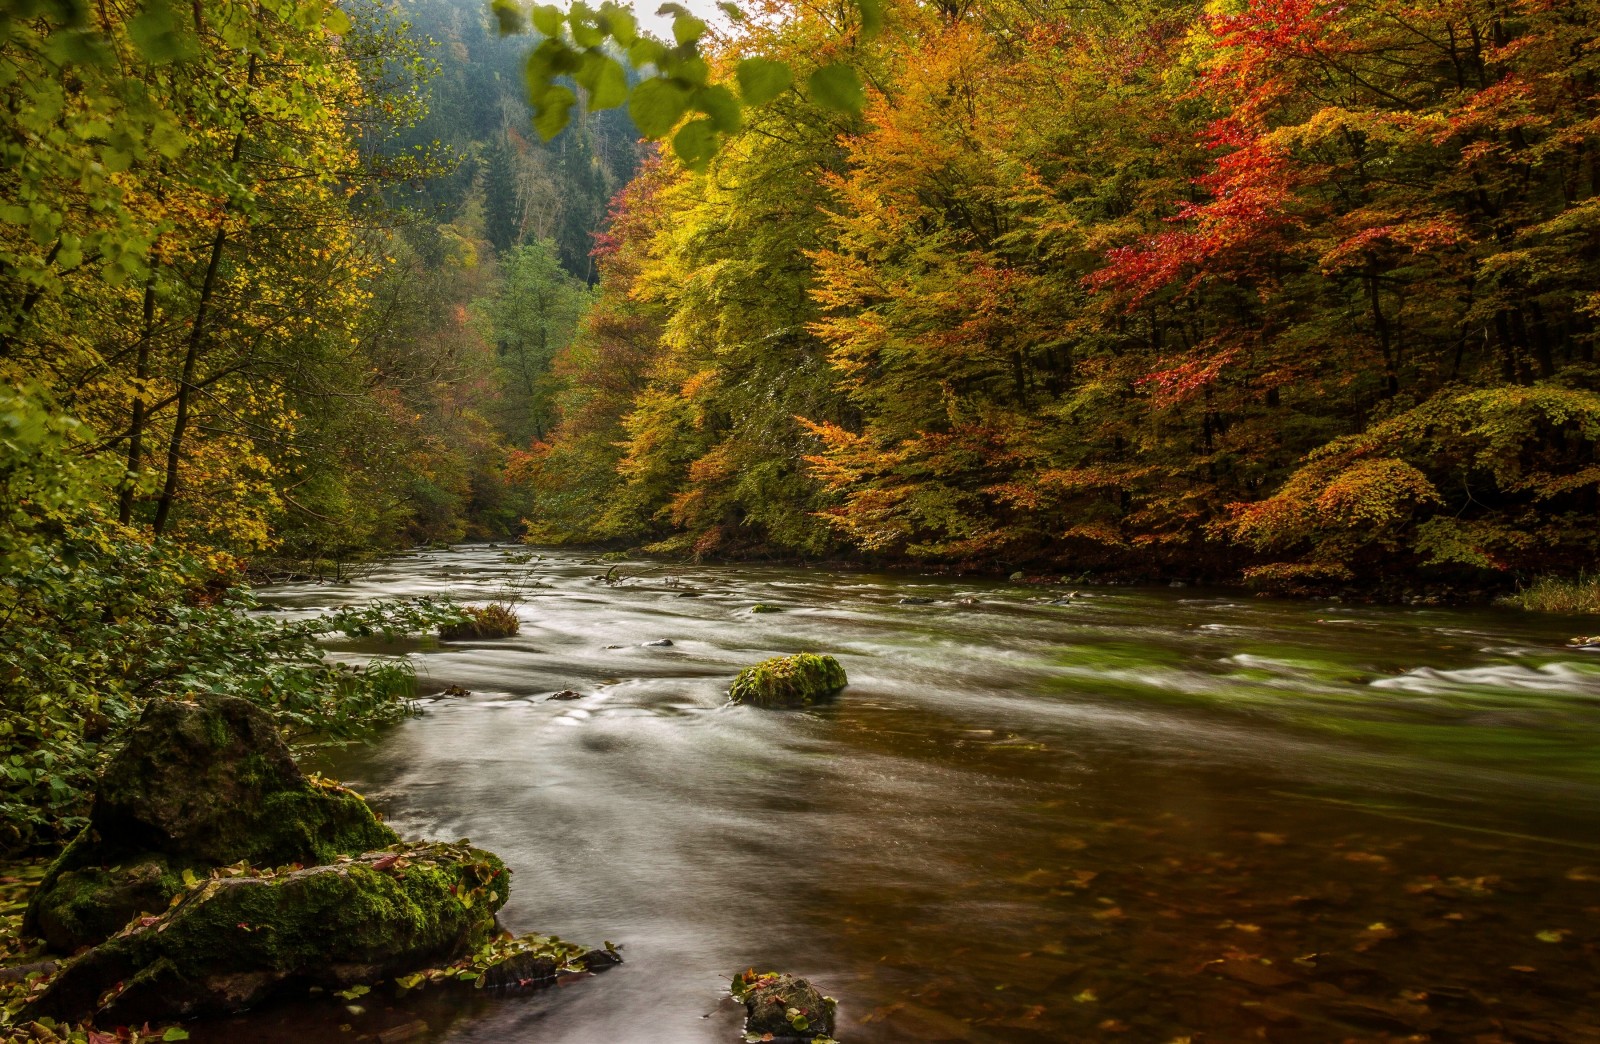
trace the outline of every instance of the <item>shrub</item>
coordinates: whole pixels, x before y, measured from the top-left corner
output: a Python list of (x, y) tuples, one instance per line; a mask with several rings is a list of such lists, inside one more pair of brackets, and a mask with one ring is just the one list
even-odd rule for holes
[(520, 629), (520, 622), (513, 608), (508, 603), (494, 603), (481, 608), (468, 608), (463, 611), (463, 618), (455, 622), (441, 625), (438, 632), (441, 640), (450, 641), (503, 638), (516, 635)]

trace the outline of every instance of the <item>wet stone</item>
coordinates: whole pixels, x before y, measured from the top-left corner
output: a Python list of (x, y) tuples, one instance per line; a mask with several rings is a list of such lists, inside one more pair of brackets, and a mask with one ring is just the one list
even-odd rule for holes
[(584, 694), (575, 690), (568, 689), (556, 692), (546, 698), (546, 701), (568, 701), (582, 699)]
[(732, 988), (734, 997), (744, 1003), (747, 1013), (745, 1029), (748, 1039), (807, 1040), (832, 1036), (837, 1003), (805, 979), (784, 973), (768, 972), (760, 973), (750, 970), (734, 976)]

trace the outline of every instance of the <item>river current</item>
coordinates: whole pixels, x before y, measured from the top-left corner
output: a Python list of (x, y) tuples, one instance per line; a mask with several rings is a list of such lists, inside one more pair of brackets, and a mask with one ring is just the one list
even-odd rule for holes
[[(472, 544), (386, 560), (349, 584), (273, 586), (263, 596), (288, 616), (378, 598), (448, 595), (470, 603), (515, 596), (522, 633), (505, 640), (405, 645), (418, 673), (421, 714), (362, 745), (325, 753), (318, 766), (359, 789), (404, 837), (468, 838), (502, 856), (515, 873), (503, 924), (589, 943), (620, 942), (627, 964), (599, 976), (512, 998), (463, 989), (302, 1003), (194, 1029), (195, 1041), (335, 1040), (667, 1044), (740, 1040), (741, 1009), (727, 997), (729, 976), (750, 966), (801, 973), (840, 1000), (837, 1036), (848, 1044), (881, 1042), (1600, 1041), (1600, 655), (1565, 647), (1586, 621), (1495, 610), (1392, 608), (1254, 599), (1237, 592), (1043, 585), (754, 565), (687, 567)], [(800, 713), (728, 706), (726, 687), (742, 666), (798, 650), (835, 654), (851, 683), (833, 704)]]

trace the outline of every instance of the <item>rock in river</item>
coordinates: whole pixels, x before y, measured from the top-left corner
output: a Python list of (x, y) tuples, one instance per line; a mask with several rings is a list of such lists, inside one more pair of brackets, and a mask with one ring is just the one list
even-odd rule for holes
[(183, 875), (239, 862), (257, 866), (310, 865), (393, 845), (400, 839), (377, 819), (360, 796), (334, 784), (309, 779), (298, 768), (268, 715), (238, 697), (211, 697), (195, 703), (152, 702), (100, 778), (88, 826), (49, 868), (27, 911), (23, 931), (43, 935), (53, 950), (66, 954), (109, 937), (137, 914), (161, 912), (184, 887)]
[(832, 1036), (837, 1001), (824, 995), (805, 979), (786, 974), (773, 972), (757, 973), (753, 969), (733, 976), (732, 995), (743, 1002), (747, 1010), (746, 1035), (757, 1039), (800, 1040)]
[(258, 1003), (286, 984), (344, 988), (454, 957), (489, 940), (495, 931), (495, 915), (509, 891), (509, 872), (494, 855), (468, 846), (426, 842), (395, 847), (326, 865), (277, 873), (266, 871), (198, 880), (168, 912), (135, 921), (124, 931), (66, 964), (44, 993), (30, 1007), (27, 1015), (75, 1021), (92, 1018), (105, 1026), (238, 1011)]
[(845, 671), (834, 657), (804, 653), (791, 656), (768, 659), (742, 671), (732, 684), (729, 694), (732, 701), (763, 707), (803, 707), (836, 694), (848, 684)]

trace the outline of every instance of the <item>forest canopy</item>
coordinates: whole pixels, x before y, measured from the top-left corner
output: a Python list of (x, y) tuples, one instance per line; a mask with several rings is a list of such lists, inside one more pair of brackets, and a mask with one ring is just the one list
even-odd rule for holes
[(767, 5), (718, 48), (712, 68), (726, 78), (753, 54), (807, 69), (847, 60), (867, 87), (861, 117), (838, 113), (797, 88), (746, 115), (746, 127), (699, 173), (668, 153), (625, 190), (601, 245), (601, 293), (583, 333), (556, 363), (568, 375), (561, 425), (521, 463), (537, 491), (531, 529), (541, 539), (646, 541), (662, 551), (869, 554), (890, 560), (1252, 579), (1271, 588), (1309, 590), (1421, 575), (1488, 587), (1541, 571), (1574, 573), (1595, 566), (1600, 403), (1594, 352), (1597, 265), (1594, 4), (1190, 3), (1048, 6), (985, 0), (968, 4), (891, 3), (883, 32), (870, 36), (829, 6)]

